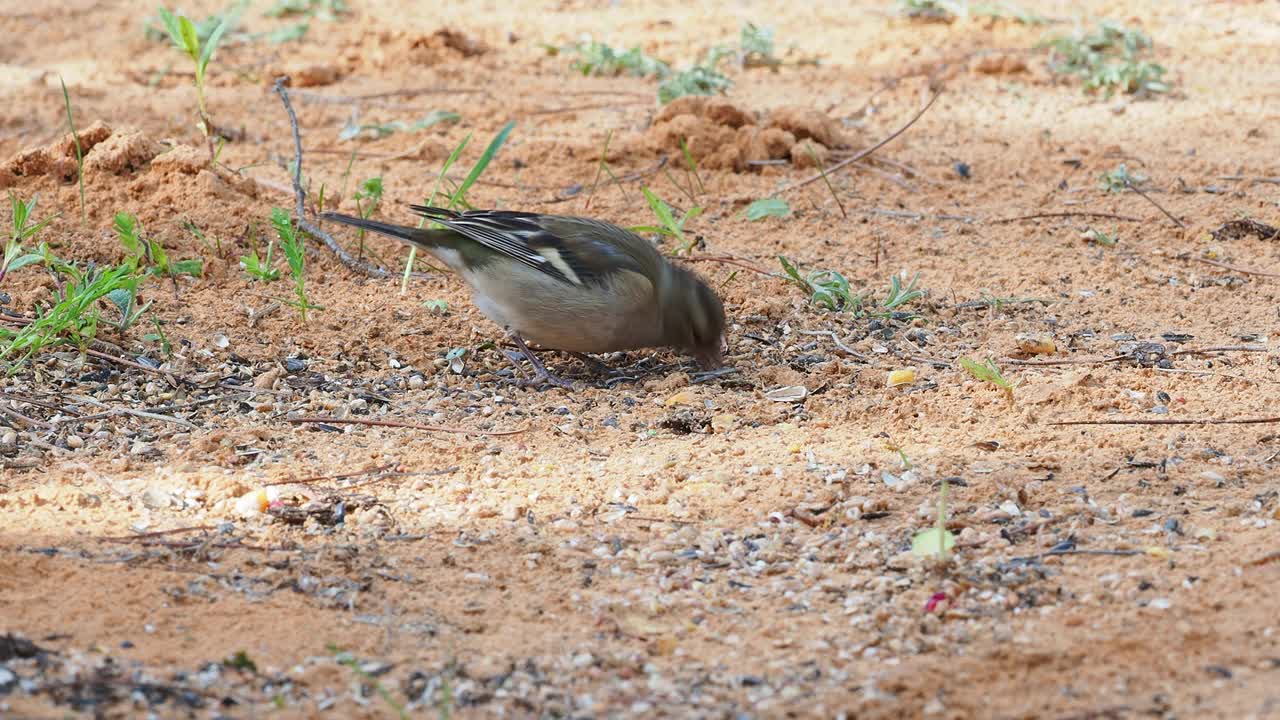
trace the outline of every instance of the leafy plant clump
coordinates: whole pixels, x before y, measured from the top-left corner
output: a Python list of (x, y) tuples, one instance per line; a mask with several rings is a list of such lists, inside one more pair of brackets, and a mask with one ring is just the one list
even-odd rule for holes
[(1105, 19), (1096, 29), (1088, 32), (1079, 30), (1072, 34), (1051, 37), (1040, 45), (1049, 49), (1049, 67), (1054, 73), (1077, 76), (1082, 79), (1085, 92), (1102, 92), (1108, 99), (1118, 92), (1143, 96), (1167, 92), (1171, 87), (1164, 79), (1166, 68), (1143, 58), (1154, 47), (1151, 38), (1141, 31)]
[[(810, 296), (811, 304), (833, 311), (842, 312), (851, 312), (857, 317), (878, 317), (885, 318), (897, 316), (906, 305), (925, 296), (926, 292), (917, 288), (918, 274), (909, 281), (905, 288), (897, 275), (891, 276), (885, 298), (878, 301), (868, 299), (867, 294), (853, 293), (849, 282), (841, 273), (833, 270), (818, 270), (802, 275), (798, 267), (784, 256), (777, 256), (788, 280), (799, 287)], [(871, 311), (868, 306), (877, 309)]]
[(647, 55), (638, 46), (625, 51), (620, 51), (606, 44), (590, 40), (583, 40), (564, 49), (577, 55), (570, 65), (572, 70), (586, 76), (613, 76), (628, 75), (636, 77), (651, 77), (662, 79), (671, 74), (671, 68), (667, 63)]
[(775, 217), (784, 218), (789, 216), (791, 212), (790, 205), (782, 198), (762, 198), (751, 203), (744, 212), (744, 216), (750, 221), (758, 221), (768, 217)]
[(679, 97), (690, 95), (707, 95), (724, 94), (732, 85), (730, 78), (718, 69), (721, 56), (713, 50), (701, 63), (671, 75), (658, 86), (658, 99), (661, 104), (667, 104)]
[(155, 239), (143, 237), (136, 217), (126, 212), (119, 212), (115, 217), (114, 227), (118, 238), (126, 252), (126, 263), (148, 275), (167, 277), (176, 282), (176, 277), (183, 274), (198, 277), (203, 273), (203, 262), (200, 258), (181, 260), (171, 262), (161, 243)]
[(2, 261), (0, 261), (0, 282), (10, 272), (43, 260), (45, 255), (38, 253), (23, 253), (22, 242), (33, 237), (56, 217), (56, 214), (38, 222), (32, 220), (39, 197), (34, 195), (30, 201), (23, 201), (11, 190), (9, 194), (11, 204), (13, 229), (6, 243)]

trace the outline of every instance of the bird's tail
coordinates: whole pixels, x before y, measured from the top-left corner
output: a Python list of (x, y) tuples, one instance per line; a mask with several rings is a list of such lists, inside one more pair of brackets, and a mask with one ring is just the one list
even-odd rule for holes
[(321, 218), (356, 227), (403, 240), (425, 247), (430, 247), (435, 244), (431, 241), (431, 234), (429, 230), (380, 222), (338, 213), (328, 212), (322, 214)]

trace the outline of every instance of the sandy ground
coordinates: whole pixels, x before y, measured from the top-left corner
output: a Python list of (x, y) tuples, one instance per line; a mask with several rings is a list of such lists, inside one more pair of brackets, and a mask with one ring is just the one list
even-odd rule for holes
[[(1263, 2), (1026, 3), (1050, 18), (1110, 18), (1144, 27), (1176, 87), (1153, 100), (1098, 99), (1047, 72), (1039, 39), (1069, 29), (976, 18), (929, 24), (896, 17), (888, 3), (737, 3), (720, 10), (675, 3), (552, 2), (524, 10), (498, 3), (357, 2), (337, 23), (316, 17), (300, 42), (233, 36), (209, 67), (208, 112), (234, 135), (213, 170), (196, 127), (191, 68), (172, 47), (143, 35), (148, 3), (60, 2), (0, 8), (0, 184), (60, 215), (38, 236), (65, 260), (119, 262), (112, 217), (129, 210), (174, 258), (202, 257), (205, 276), (150, 284), (145, 294), (174, 351), (165, 357), (148, 320), (122, 333), (103, 328), (99, 357), (64, 348), (39, 355), (0, 384), (0, 716), (316, 717), (621, 717), (1280, 717), (1280, 646), (1277, 637), (1280, 346), (1280, 240), (1212, 232), (1233, 219), (1280, 225), (1280, 5)], [(494, 343), (502, 339), (453, 276), (372, 280), (350, 270), (316, 242), (308, 258), (309, 320), (277, 301), (291, 290), (248, 280), (237, 260), (270, 231), (269, 209), (293, 206), (284, 164), (293, 156), (288, 120), (270, 85), (291, 74), (310, 183), (346, 212), (360, 180), (380, 175), (387, 191), (378, 218), (411, 223), (406, 205), (424, 198), (449, 151), (470, 134), (457, 178), (508, 120), (517, 127), (469, 198), (474, 205), (601, 217), (625, 225), (652, 224), (641, 183), (683, 208), (691, 204), (677, 140), (686, 136), (700, 162), (694, 263), (725, 298), (732, 374), (703, 380), (683, 358), (659, 351), (604, 357), (630, 377), (609, 386), (575, 359), (548, 353), (549, 364), (584, 387), (575, 392), (519, 388)], [(899, 129), (938, 86), (944, 93), (917, 124), (862, 165), (786, 193), (792, 217), (747, 222), (744, 206), (814, 172), (798, 161), (747, 166), (750, 144), (720, 121), (657, 110), (652, 79), (580, 77), (544, 49), (589, 34), (685, 65), (747, 21), (774, 26), (779, 43), (821, 63), (741, 70), (719, 113), (763, 129), (789, 115), (830, 133), (831, 163)], [(780, 253), (807, 269), (838, 268), (856, 289), (881, 298), (891, 276), (918, 277), (928, 296), (890, 320), (823, 311), (776, 275)], [(912, 536), (933, 522), (944, 477), (958, 550), (945, 566), (911, 554)], [(30, 316), (54, 287), (44, 270), (29, 265), (0, 284), (6, 312)], [(460, 113), (461, 122), (352, 141), (338, 137), (345, 123), (411, 123), (437, 109)], [(58, 75), (86, 139), (84, 223)], [(1177, 221), (1134, 192), (1105, 193), (1097, 178), (1121, 163), (1149, 178), (1143, 189)], [(957, 362), (990, 358), (1017, 384), (1012, 403)], [(443, 425), (454, 434), (391, 426), (290, 423), (301, 416)], [(1252, 424), (1054, 425), (1069, 420), (1268, 420)], [(263, 17), (270, 3), (252, 2), (241, 29), (263, 34), (298, 21)], [(402, 268), (404, 248), (370, 238), (365, 256)], [(240, 497), (270, 487), (270, 513), (242, 517)], [(615, 183), (593, 185), (606, 135)], [(1022, 334), (1052, 339), (1055, 353), (1027, 356)], [(890, 370), (916, 369), (912, 385), (885, 387)], [(1119, 235), (1115, 247), (1082, 240), (1089, 228)], [(222, 6), (199, 1), (183, 7), (200, 19)], [(771, 391), (799, 386), (802, 400), (771, 400)]]

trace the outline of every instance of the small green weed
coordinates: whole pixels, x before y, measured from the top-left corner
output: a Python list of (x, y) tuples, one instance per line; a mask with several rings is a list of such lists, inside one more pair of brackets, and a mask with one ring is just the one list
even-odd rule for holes
[(273, 255), (275, 243), (275, 238), (269, 238), (265, 251), (265, 257), (259, 257), (256, 227), (250, 235), (250, 254), (240, 257), (240, 266), (251, 278), (259, 282), (274, 282), (280, 278), (280, 271), (273, 267)]
[(1099, 179), (1099, 188), (1110, 193), (1122, 193), (1131, 186), (1137, 186), (1146, 182), (1149, 178), (1141, 173), (1131, 172), (1123, 162), (1113, 170), (1103, 173)]
[(832, 270), (817, 270), (802, 276), (797, 266), (784, 256), (777, 256), (789, 280), (795, 284), (804, 292), (809, 295), (811, 304), (833, 311), (839, 312), (849, 310), (860, 316), (864, 297), (853, 293), (847, 279), (839, 272)]
[(780, 198), (763, 198), (753, 202), (745, 209), (744, 214), (749, 221), (758, 221), (767, 217), (775, 217), (784, 218), (790, 215), (791, 209), (788, 203)]
[[(358, 216), (367, 220), (372, 216), (381, 202), (384, 190), (381, 176), (367, 179), (361, 183), (360, 188), (353, 197), (356, 202)], [(358, 257), (363, 258), (365, 250), (365, 241), (366, 231), (362, 228), (357, 231), (360, 244)]]
[(959, 361), (962, 367), (972, 376), (976, 379), (991, 384), (1000, 390), (1006, 397), (1009, 404), (1013, 405), (1015, 385), (1005, 378), (993, 361), (989, 358), (982, 364), (966, 358), (960, 358)]
[(676, 239), (678, 244), (675, 254), (683, 254), (691, 250), (697, 239), (691, 240), (685, 238), (685, 223), (703, 213), (704, 207), (692, 207), (677, 220), (675, 216), (676, 212), (671, 206), (660, 198), (647, 187), (642, 186), (641, 190), (660, 225), (654, 226), (642, 226), (629, 228), (634, 232), (651, 232)]
[(741, 25), (738, 50), (739, 63), (743, 68), (766, 67), (777, 70), (784, 62), (775, 56), (774, 29), (767, 27), (758, 26), (751, 22), (747, 22)]
[(216, 133), (207, 111), (205, 92), (205, 83), (208, 65), (224, 35), (238, 21), (235, 15), (222, 15), (216, 27), (211, 31), (206, 39), (202, 41), (193, 22), (184, 15), (175, 15), (164, 8), (160, 8), (159, 13), (172, 41), (176, 47), (190, 57), (194, 64), (199, 121), (197, 127), (209, 142), (211, 162), (216, 159), (216, 151), (214, 145)]
[(1049, 49), (1049, 67), (1054, 73), (1075, 75), (1081, 78), (1086, 92), (1102, 91), (1108, 99), (1117, 92), (1144, 95), (1167, 92), (1171, 87), (1163, 80), (1166, 69), (1160, 65), (1146, 60), (1141, 57), (1152, 48), (1152, 39), (1141, 31), (1110, 21), (1103, 21), (1095, 30), (1088, 32), (1079, 30), (1072, 34), (1051, 37), (1039, 45)]
[(898, 0), (897, 7), (899, 14), (910, 19), (932, 22), (949, 22), (958, 16), (966, 14), (966, 9), (963, 3), (950, 2), (946, 0)]
[(69, 94), (64, 80), (60, 74), (59, 78), (64, 99), (64, 104), (69, 128), (73, 139), (77, 162), (77, 177), (79, 188), (79, 197), (82, 225), (87, 224), (83, 163), (83, 152), (79, 136), (75, 128)]
[(904, 288), (897, 274), (890, 276), (890, 285), (885, 298), (878, 305), (887, 313), (896, 312), (900, 308), (918, 299), (922, 298), (927, 294), (922, 290), (916, 289), (919, 275), (917, 272)]
[(202, 274), (203, 266), (202, 260), (198, 258), (171, 262), (160, 241), (143, 237), (136, 217), (126, 212), (118, 212), (115, 217), (114, 227), (118, 238), (126, 253), (126, 263), (150, 275), (166, 277), (172, 280), (176, 291), (176, 276), (185, 274), (198, 277)]
[(708, 95), (723, 94), (732, 85), (732, 81), (716, 67), (716, 62), (709, 58), (703, 63), (673, 74), (661, 83), (658, 88), (658, 99), (661, 104), (666, 104), (677, 98), (689, 95)]
[(1082, 238), (1086, 241), (1104, 247), (1114, 247), (1118, 245), (1119, 240), (1118, 231), (1113, 229), (1112, 233), (1108, 234), (1093, 228), (1089, 228), (1082, 234)]
[(288, 212), (280, 208), (272, 208), (271, 221), (287, 259), (291, 276), (294, 282), (294, 291), (295, 299), (282, 301), (299, 310), (301, 320), (305, 323), (308, 310), (322, 310), (322, 307), (312, 304), (307, 297), (305, 285), (305, 251), (304, 242), (301, 236), (292, 225), (292, 219)]
[(611, 76), (628, 75), (638, 77), (654, 77), (660, 79), (665, 78), (671, 74), (671, 69), (667, 63), (647, 55), (638, 46), (626, 51), (620, 51), (606, 44), (590, 40), (586, 40), (563, 49), (576, 55), (569, 68), (586, 76)]
[(32, 237), (50, 223), (57, 215), (51, 216), (37, 223), (32, 219), (39, 197), (34, 195), (31, 200), (24, 202), (11, 190), (9, 194), (11, 205), (13, 230), (6, 243), (2, 262), (0, 262), (0, 282), (10, 272), (31, 264), (41, 262), (45, 256), (40, 253), (23, 253), (22, 242)]
[(935, 557), (945, 561), (954, 547), (956, 540), (955, 536), (946, 528), (947, 518), (947, 505), (949, 484), (945, 477), (942, 481), (938, 504), (938, 514), (935, 527), (918, 532), (913, 538), (912, 547), (912, 553), (919, 557)]

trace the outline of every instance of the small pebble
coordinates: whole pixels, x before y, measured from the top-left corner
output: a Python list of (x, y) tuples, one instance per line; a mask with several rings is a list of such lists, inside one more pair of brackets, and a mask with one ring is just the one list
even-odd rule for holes
[(82, 448), (84, 445), (84, 441), (80, 436), (72, 434), (66, 437), (66, 446), (73, 450)]

